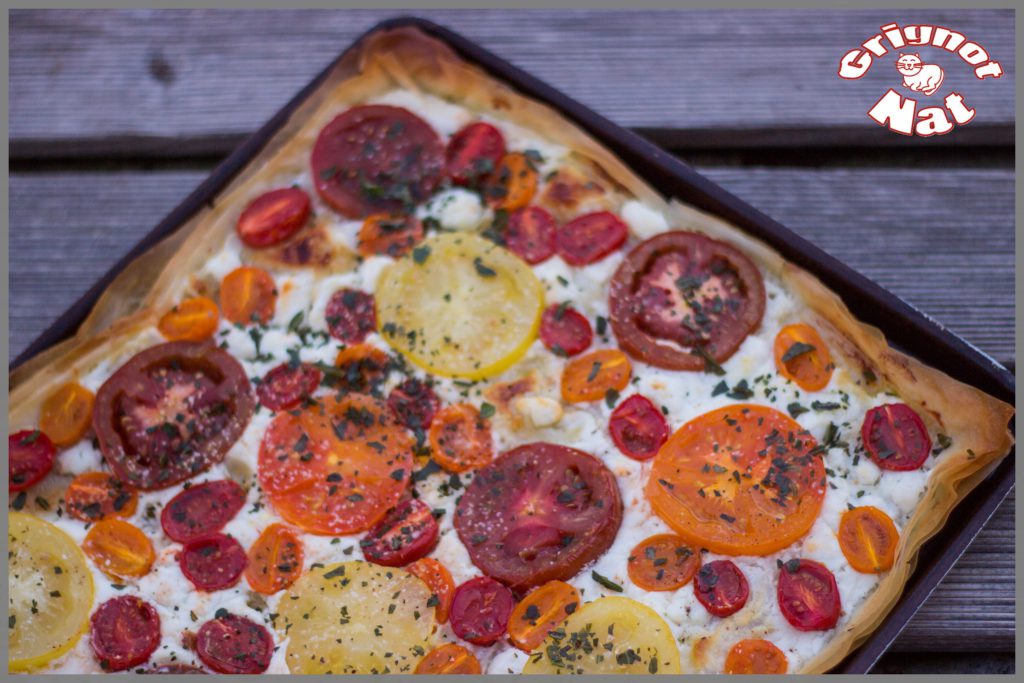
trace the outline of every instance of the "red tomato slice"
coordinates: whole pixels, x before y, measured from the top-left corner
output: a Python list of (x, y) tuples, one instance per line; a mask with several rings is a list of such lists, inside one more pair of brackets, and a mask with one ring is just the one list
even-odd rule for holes
[(582, 215), (568, 222), (557, 231), (555, 240), (558, 253), (569, 265), (580, 266), (587, 265), (599, 261), (623, 245), (628, 238), (628, 227), (614, 213), (601, 211)]
[(454, 134), (448, 143), (445, 155), (446, 159), (446, 173), (456, 185), (471, 185), (486, 177), (494, 171), (506, 150), (505, 141), (500, 131), (492, 125), (484, 122), (476, 122), (466, 126)]
[(197, 633), (196, 650), (202, 662), (215, 671), (226, 674), (261, 674), (269, 667), (274, 648), (274, 642), (266, 628), (246, 618), (218, 611), (218, 616), (202, 625)]
[(670, 432), (663, 413), (646, 397), (636, 394), (619, 404), (612, 413), (609, 424), (609, 429), (614, 443), (624, 454), (636, 460), (646, 460), (655, 456), (660, 448), (667, 440)]
[(539, 333), (540, 339), (548, 349), (557, 355), (565, 357), (574, 356), (586, 350), (592, 342), (593, 334), (590, 324), (584, 316), (574, 309), (564, 304), (552, 304), (543, 312)]
[(160, 643), (160, 620), (156, 609), (150, 604), (134, 596), (119, 596), (105, 602), (99, 606), (90, 618), (90, 644), (104, 671), (121, 671), (145, 663)]
[(796, 559), (784, 563), (779, 575), (777, 590), (778, 603), (784, 617), (795, 628), (802, 631), (815, 631), (832, 629), (836, 624), (841, 612), (840, 594), (833, 574), (821, 563), (804, 559)]
[(554, 218), (543, 208), (536, 206), (530, 206), (514, 212), (508, 217), (504, 238), (506, 247), (531, 265), (538, 264), (548, 259), (556, 253), (555, 239), (557, 227)]
[(740, 569), (731, 560), (717, 560), (706, 564), (698, 571), (694, 581), (695, 594), (699, 602), (713, 615), (719, 617), (727, 617), (738, 611), (746, 604), (749, 594), (748, 582)]
[(899, 403), (885, 405), (870, 409), (865, 416), (861, 431), (862, 440), (869, 455), (880, 468), (892, 471), (907, 471), (919, 469), (927, 458), (932, 446), (931, 440), (926, 427), (918, 414), (906, 404)]
[(274, 411), (288, 410), (296, 406), (304, 399), (310, 397), (320, 384), (323, 378), (322, 372), (313, 365), (306, 363), (299, 363), (294, 365), (290, 363), (284, 363), (269, 371), (257, 388), (257, 396), (262, 405)]
[(456, 635), (466, 641), (481, 646), (490, 646), (499, 640), (505, 633), (515, 601), (511, 591), (499, 582), (487, 576), (472, 579), (458, 586), (455, 591), (450, 612), (451, 626)]
[(267, 192), (255, 199), (240, 215), (236, 227), (237, 232), (243, 243), (252, 248), (262, 248), (277, 244), (287, 239), (304, 226), (311, 213), (311, 200), (304, 190), (294, 187), (290, 187)]
[(367, 560), (380, 565), (397, 567), (405, 565), (426, 556), (438, 542), (439, 527), (428, 505), (417, 499), (409, 499), (400, 504), (389, 512), (381, 521), (370, 530), (365, 538), (360, 541), (360, 546)]
[(440, 408), (440, 400), (428, 384), (415, 378), (411, 378), (404, 381), (393, 389), (388, 398), (388, 405), (400, 423), (416, 433), (422, 433), (429, 428), (437, 412)]
[(48, 437), (38, 430), (23, 430), (9, 435), (9, 492), (16, 492), (25, 490), (44, 478), (52, 469), (56, 456), (56, 449)]
[(197, 589), (211, 592), (228, 588), (236, 584), (241, 577), (247, 565), (247, 554), (239, 542), (232, 537), (221, 533), (215, 533), (189, 540), (179, 555), (179, 564), (184, 575)]
[(161, 513), (160, 521), (165, 534), (174, 541), (184, 543), (198, 537), (221, 530), (228, 522), (232, 520), (245, 503), (247, 493), (239, 484), (230, 480), (216, 480), (195, 485), (184, 489), (168, 502)]
[(334, 293), (326, 307), (325, 316), (331, 336), (347, 344), (360, 344), (376, 329), (375, 299), (373, 295), (359, 290), (346, 288)]
[(288, 587), (297, 580), (303, 569), (304, 547), (299, 533), (287, 526), (275, 523), (267, 527), (248, 550), (248, 564), (245, 571), (247, 581), (252, 589), (260, 593), (271, 595)]

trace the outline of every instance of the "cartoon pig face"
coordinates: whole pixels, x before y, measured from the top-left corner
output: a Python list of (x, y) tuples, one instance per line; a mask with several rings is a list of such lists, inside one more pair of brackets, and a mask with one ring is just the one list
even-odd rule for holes
[(922, 68), (922, 61), (918, 53), (910, 54), (905, 54), (901, 53), (896, 65), (899, 73), (905, 76), (913, 76), (920, 72)]

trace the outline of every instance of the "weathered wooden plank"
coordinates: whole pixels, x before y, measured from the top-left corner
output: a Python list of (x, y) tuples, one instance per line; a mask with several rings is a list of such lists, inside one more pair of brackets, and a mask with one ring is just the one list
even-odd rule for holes
[[(890, 11), (651, 11), (479, 10), (417, 12), (467, 36), (623, 125), (661, 131), (678, 144), (870, 144), (900, 144), (908, 141), (871, 123), (864, 113), (888, 87), (899, 87), (899, 77), (888, 55), (858, 81), (842, 81), (836, 74), (839, 57), (895, 18)], [(11, 13), (10, 128), (13, 155), (95, 153), (115, 141), (129, 139), (134, 150), (188, 149), (195, 139), (206, 149), (224, 136), (227, 146), (262, 123), (355, 37), (379, 21), (406, 11), (257, 11), (139, 10), (135, 11), (15, 11)], [(946, 84), (961, 92), (978, 113), (974, 123), (956, 133), (927, 141), (927, 145), (990, 141), (1011, 144), (1014, 115), (1014, 19), (1011, 11), (903, 11), (897, 17), (904, 25), (918, 21), (951, 26), (983, 44), (1007, 72), (998, 80), (979, 80), (954, 56), (924, 49), (922, 55), (946, 67)]]

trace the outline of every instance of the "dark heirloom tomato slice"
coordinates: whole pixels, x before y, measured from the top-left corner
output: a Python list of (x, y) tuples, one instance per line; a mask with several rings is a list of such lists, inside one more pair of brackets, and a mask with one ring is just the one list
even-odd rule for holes
[(268, 191), (254, 200), (240, 215), (236, 227), (239, 237), (247, 246), (255, 248), (267, 247), (282, 242), (303, 227), (311, 213), (311, 204), (309, 196), (301, 188), (292, 187)]
[(748, 582), (740, 569), (731, 560), (716, 560), (704, 565), (697, 573), (694, 579), (694, 588), (696, 599), (713, 615), (719, 617), (727, 617), (738, 611), (746, 604), (749, 594)]
[(472, 184), (494, 171), (505, 152), (505, 141), (500, 131), (492, 125), (484, 122), (476, 122), (466, 126), (454, 134), (448, 143), (445, 154), (446, 163), (445, 168), (447, 174), (455, 184), (464, 185)]
[(609, 285), (609, 305), (612, 327), (621, 346), (634, 357), (656, 366), (679, 370), (702, 370), (707, 356), (721, 364), (735, 352), (747, 335), (760, 325), (765, 306), (765, 292), (763, 280), (756, 266), (736, 248), (696, 233), (674, 231), (656, 235), (635, 247), (620, 266)]
[(486, 574), (506, 584), (516, 591), (523, 591), (553, 579), (566, 580), (575, 575), (584, 565), (600, 556), (612, 543), (622, 520), (623, 508), (615, 477), (597, 458), (580, 450), (538, 441), (508, 451), (477, 472), (457, 506), (454, 525), (474, 564)]
[(427, 430), (440, 407), (440, 400), (428, 384), (416, 378), (411, 378), (404, 381), (392, 390), (388, 398), (388, 404), (399, 422), (415, 432)]
[(148, 603), (134, 596), (119, 596), (105, 602), (97, 608), (90, 619), (90, 642), (102, 668), (107, 671), (120, 671), (145, 663), (160, 643), (160, 620), (156, 609)]
[(825, 566), (818, 562), (804, 559), (795, 559), (784, 563), (780, 571), (777, 589), (777, 597), (781, 613), (794, 628), (803, 631), (829, 630), (835, 626), (841, 613), (841, 604), (839, 591), (834, 576)]
[(439, 527), (428, 505), (417, 499), (410, 499), (401, 503), (387, 514), (359, 543), (367, 560), (383, 566), (402, 566), (419, 559), (428, 554), (438, 542)]
[(269, 667), (274, 647), (273, 640), (266, 628), (244, 617), (231, 614), (223, 614), (203, 624), (197, 633), (196, 650), (202, 662), (215, 671), (226, 674), (258, 674), (264, 672)]
[(663, 413), (647, 398), (638, 394), (632, 396), (617, 406), (610, 417), (609, 428), (612, 438), (616, 445), (625, 455), (636, 460), (646, 460), (655, 456), (660, 448), (667, 440), (670, 432)]
[(257, 387), (256, 392), (260, 402), (263, 406), (275, 411), (287, 410), (299, 404), (302, 399), (311, 395), (319, 385), (322, 379), (322, 372), (313, 365), (306, 363), (300, 363), (293, 365), (289, 363), (284, 363), (269, 371)]
[(160, 521), (165, 534), (174, 541), (185, 543), (194, 538), (218, 531), (231, 521), (245, 503), (247, 493), (239, 484), (230, 480), (217, 480), (199, 484), (186, 488), (169, 501), (162, 511)]
[(98, 391), (93, 416), (93, 426), (105, 459), (120, 480), (132, 487), (147, 490), (166, 488), (198, 474), (221, 460), (245, 429), (253, 412), (255, 402), (245, 370), (229, 353), (212, 345), (188, 342), (172, 342), (151, 347), (137, 354), (113, 374)]
[(25, 490), (45, 477), (53, 467), (56, 455), (56, 449), (48, 437), (39, 430), (23, 430), (9, 435), (9, 492), (15, 492)]
[(932, 446), (930, 436), (920, 416), (906, 404), (899, 403), (885, 405), (870, 409), (865, 416), (861, 431), (862, 438), (865, 448), (872, 459), (880, 468), (892, 471), (906, 471), (919, 469), (927, 458)]
[(239, 542), (232, 537), (221, 533), (213, 533), (208, 535), (190, 540), (179, 554), (179, 564), (184, 575), (197, 589), (211, 592), (231, 587), (240, 579), (247, 565), (248, 560), (246, 552)]
[(331, 336), (347, 344), (355, 344), (362, 343), (370, 333), (376, 329), (375, 299), (373, 295), (359, 290), (345, 288), (334, 293), (326, 306), (325, 316)]
[(510, 590), (500, 583), (489, 577), (484, 576), (472, 579), (458, 586), (455, 591), (450, 612), (451, 627), (457, 636), (476, 645), (489, 646), (498, 641), (505, 633), (515, 600)]
[(557, 231), (555, 241), (558, 253), (569, 265), (580, 266), (590, 264), (600, 260), (624, 244), (628, 236), (628, 227), (614, 213), (604, 211), (582, 215), (565, 224)]
[(555, 239), (557, 226), (553, 217), (543, 208), (536, 206), (530, 206), (514, 212), (508, 217), (504, 238), (506, 247), (531, 265), (541, 263), (556, 253)]
[(423, 201), (431, 194), (441, 179), (444, 166), (444, 148), (437, 134), (425, 121), (403, 108), (383, 105), (355, 106), (339, 115), (322, 129), (316, 141), (311, 157), (313, 179), (318, 193), (325, 202), (340, 213), (350, 218), (360, 218), (375, 212), (401, 212), (407, 205)]
[(586, 350), (592, 342), (593, 334), (589, 321), (580, 313), (574, 309), (563, 304), (552, 304), (543, 312), (539, 333), (540, 339), (548, 349), (557, 355), (566, 356), (574, 356)]

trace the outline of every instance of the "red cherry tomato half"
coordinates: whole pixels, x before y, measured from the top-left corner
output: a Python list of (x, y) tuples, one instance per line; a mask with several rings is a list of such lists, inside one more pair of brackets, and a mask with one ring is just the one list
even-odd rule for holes
[(45, 477), (53, 467), (56, 455), (56, 448), (47, 436), (38, 430), (23, 430), (9, 435), (9, 492), (17, 492), (27, 489)]
[(833, 574), (823, 565), (814, 561), (803, 559), (786, 561), (780, 571), (777, 589), (777, 598), (782, 614), (791, 625), (801, 631), (814, 631), (831, 629), (838, 621), (841, 610), (840, 594)]
[(489, 123), (477, 122), (466, 126), (453, 135), (446, 148), (446, 172), (455, 184), (462, 185), (472, 184), (492, 173), (504, 155), (506, 147), (504, 138), (499, 130)]
[(217, 480), (187, 487), (168, 502), (161, 513), (161, 525), (166, 535), (174, 541), (184, 543), (198, 537), (221, 530), (234, 517), (244, 504), (246, 499), (246, 492), (239, 484), (230, 480)]
[(508, 249), (519, 256), (529, 264), (533, 265), (543, 262), (555, 254), (556, 250), (555, 239), (557, 228), (554, 218), (543, 208), (536, 206), (529, 206), (514, 212), (508, 217), (505, 234), (505, 244)]
[(489, 577), (484, 576), (472, 579), (458, 586), (453, 597), (450, 615), (451, 626), (457, 636), (475, 645), (488, 646), (494, 644), (505, 634), (508, 623), (515, 601), (511, 591), (500, 583)]
[(194, 584), (197, 589), (211, 592), (231, 587), (238, 582), (248, 563), (247, 553), (238, 541), (228, 535), (220, 533), (214, 533), (188, 541), (179, 555), (179, 564), (184, 575)]
[(270, 191), (262, 195), (252, 202), (240, 215), (236, 227), (237, 232), (243, 243), (250, 247), (257, 248), (267, 247), (282, 242), (299, 230), (306, 222), (311, 212), (311, 202), (309, 196), (299, 188), (292, 187)]
[(375, 330), (376, 322), (375, 301), (373, 295), (359, 290), (344, 288), (335, 293), (328, 302), (325, 312), (325, 316), (331, 336), (347, 344), (358, 344), (363, 342), (369, 334)]
[(593, 334), (590, 324), (584, 316), (574, 309), (563, 304), (552, 304), (543, 312), (539, 335), (541, 340), (547, 348), (557, 355), (564, 356), (574, 356), (586, 350), (592, 342)]
[(196, 650), (202, 662), (215, 671), (226, 674), (262, 674), (269, 667), (275, 643), (266, 628), (244, 617), (218, 611), (218, 616), (202, 625), (197, 633)]
[(150, 604), (134, 596), (119, 596), (102, 603), (93, 614), (90, 621), (90, 644), (103, 669), (107, 671), (121, 671), (145, 663), (160, 643), (160, 620), (156, 609)]
[(882, 469), (893, 471), (906, 471), (919, 469), (927, 458), (932, 446), (928, 431), (919, 415), (906, 404), (898, 403), (885, 405), (870, 409), (865, 416), (861, 432), (863, 443), (872, 460)]
[(305, 398), (310, 396), (319, 385), (323, 377), (322, 372), (313, 365), (306, 363), (300, 363), (293, 365), (289, 363), (284, 363), (269, 371), (257, 388), (257, 396), (262, 405), (272, 410), (277, 411), (290, 409), (296, 406)]
[(419, 559), (428, 554), (438, 542), (439, 527), (429, 507), (419, 499), (409, 499), (388, 512), (382, 521), (373, 527), (360, 544), (367, 561), (386, 566), (402, 566)]
[(599, 261), (624, 244), (628, 236), (628, 227), (614, 213), (604, 211), (582, 215), (563, 225), (556, 233), (556, 247), (559, 254), (569, 265), (582, 266)]
[(609, 427), (613, 441), (624, 454), (636, 460), (646, 460), (655, 456), (668, 438), (670, 433), (668, 425), (662, 412), (647, 398), (638, 394), (630, 397), (618, 405), (611, 415)]
[(428, 384), (415, 378), (411, 378), (404, 381), (393, 389), (388, 398), (388, 405), (400, 423), (415, 432), (428, 429), (435, 415), (440, 407), (440, 400)]
[(727, 617), (738, 611), (746, 604), (749, 594), (749, 586), (741, 570), (731, 560), (716, 560), (704, 565), (698, 572), (694, 580), (695, 595), (700, 603), (713, 615), (719, 617)]

